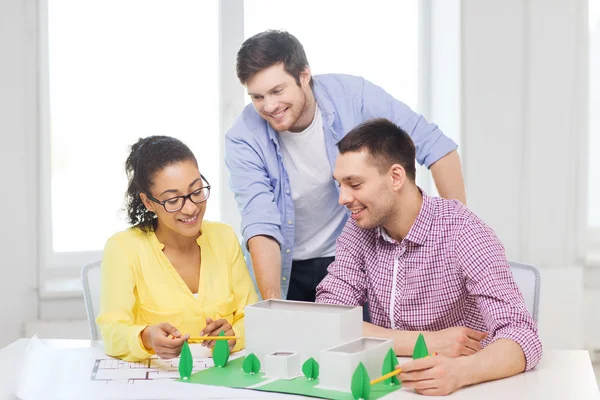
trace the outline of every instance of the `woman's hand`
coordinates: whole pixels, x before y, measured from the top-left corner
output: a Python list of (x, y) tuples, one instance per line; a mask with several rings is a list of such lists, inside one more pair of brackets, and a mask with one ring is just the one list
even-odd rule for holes
[[(217, 336), (223, 331), (226, 336), (235, 336), (235, 333), (231, 325), (224, 319), (219, 319), (214, 321), (210, 318), (207, 318), (206, 321), (207, 325), (201, 333), (200, 331), (200, 336)], [(202, 345), (206, 347), (213, 348), (216, 342), (214, 339), (210, 341), (203, 341)], [(236, 343), (235, 339), (228, 341), (230, 351), (232, 351)]]
[[(143, 344), (146, 349), (154, 350), (157, 356), (163, 359), (171, 359), (179, 356), (184, 342), (189, 338), (189, 334), (182, 336), (180, 332), (175, 327), (168, 323), (160, 323), (160, 324), (148, 326), (141, 332), (141, 337)], [(173, 338), (169, 337), (170, 334)]]

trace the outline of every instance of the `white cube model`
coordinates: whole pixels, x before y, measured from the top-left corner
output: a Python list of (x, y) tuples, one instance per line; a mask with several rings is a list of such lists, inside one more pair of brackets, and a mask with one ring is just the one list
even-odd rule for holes
[(287, 379), (291, 379), (300, 375), (301, 375), (301, 367), (300, 354), (298, 353), (282, 352), (273, 352), (265, 356), (264, 367), (265, 376), (269, 378)]
[(320, 367), (319, 388), (348, 392), (351, 392), (351, 382), (352, 376), (361, 361), (368, 372), (370, 380), (380, 377), (382, 373), (383, 362), (387, 353), (393, 346), (393, 340), (364, 337), (336, 347), (328, 349), (322, 351), (320, 357)]
[(275, 352), (282, 352), (299, 353), (301, 366), (308, 358), (313, 357), (318, 363), (320, 351), (362, 337), (362, 308), (345, 306), (293, 301), (277, 300), (270, 299), (245, 307), (246, 354), (254, 353), (261, 362), (261, 369), (264, 373), (266, 355)]

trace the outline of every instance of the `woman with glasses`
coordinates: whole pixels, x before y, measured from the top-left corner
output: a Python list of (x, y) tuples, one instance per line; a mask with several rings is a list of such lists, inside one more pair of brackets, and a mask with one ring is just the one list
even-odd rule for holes
[[(164, 359), (177, 357), (180, 353), (183, 343), (190, 338), (204, 335), (215, 336), (224, 331), (226, 336), (237, 336), (238, 340), (229, 340), (230, 350), (235, 351), (244, 348), (244, 307), (258, 300), (237, 238), (232, 228), (222, 223), (203, 221), (211, 186), (199, 170), (196, 158), (188, 147), (177, 139), (164, 136), (151, 136), (134, 143), (125, 165), (128, 181), (126, 204), (129, 221), (132, 227), (111, 237), (107, 242), (103, 253), (100, 312), (97, 319), (107, 354), (130, 361), (143, 360), (155, 354)], [(210, 347), (215, 346), (212, 341), (202, 343)]]

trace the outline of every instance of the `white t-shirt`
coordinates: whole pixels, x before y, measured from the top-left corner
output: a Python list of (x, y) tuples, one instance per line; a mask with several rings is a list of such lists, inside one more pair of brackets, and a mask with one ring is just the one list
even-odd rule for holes
[(338, 193), (332, 175), (332, 171), (327, 157), (321, 113), (317, 105), (314, 118), (310, 126), (300, 133), (285, 131), (279, 133), (284, 165), (287, 171), (290, 181), (295, 210), (295, 234), (293, 260), (302, 260), (335, 255), (335, 232), (345, 217), (345, 209), (338, 204)]

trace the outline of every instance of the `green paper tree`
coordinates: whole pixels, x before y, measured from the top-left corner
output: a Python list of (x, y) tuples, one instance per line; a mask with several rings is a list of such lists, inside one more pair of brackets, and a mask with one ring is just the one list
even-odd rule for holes
[[(217, 340), (213, 350), (213, 358), (215, 366), (221, 367), (225, 367), (228, 361), (230, 353), (229, 349), (228, 340)], [(224, 331), (220, 332), (219, 336), (224, 336)]]
[(356, 399), (368, 399), (371, 389), (370, 379), (367, 371), (361, 361), (353, 374), (351, 384), (351, 392), (355, 400)]
[(253, 375), (259, 373), (261, 366), (261, 364), (259, 360), (254, 353), (251, 353), (245, 357), (242, 367), (243, 371), (245, 372)]
[(187, 341), (184, 341), (180, 356), (179, 364), (178, 368), (181, 380), (187, 380), (190, 378), (193, 368), (193, 360), (191, 352)]
[(304, 363), (302, 367), (302, 371), (305, 377), (309, 380), (314, 380), (318, 378), (319, 374), (319, 364), (311, 357)]
[[(396, 370), (396, 366), (398, 365), (398, 361), (393, 349), (390, 348), (385, 357), (383, 362), (382, 371), (382, 375), (385, 375), (391, 372)], [(392, 376), (394, 377), (389, 378), (384, 381), (384, 384), (392, 386), (401, 384), (397, 376)]]
[(416, 359), (423, 358), (429, 355), (429, 353), (426, 345), (425, 340), (422, 334), (419, 334), (418, 338), (413, 351), (413, 359)]

